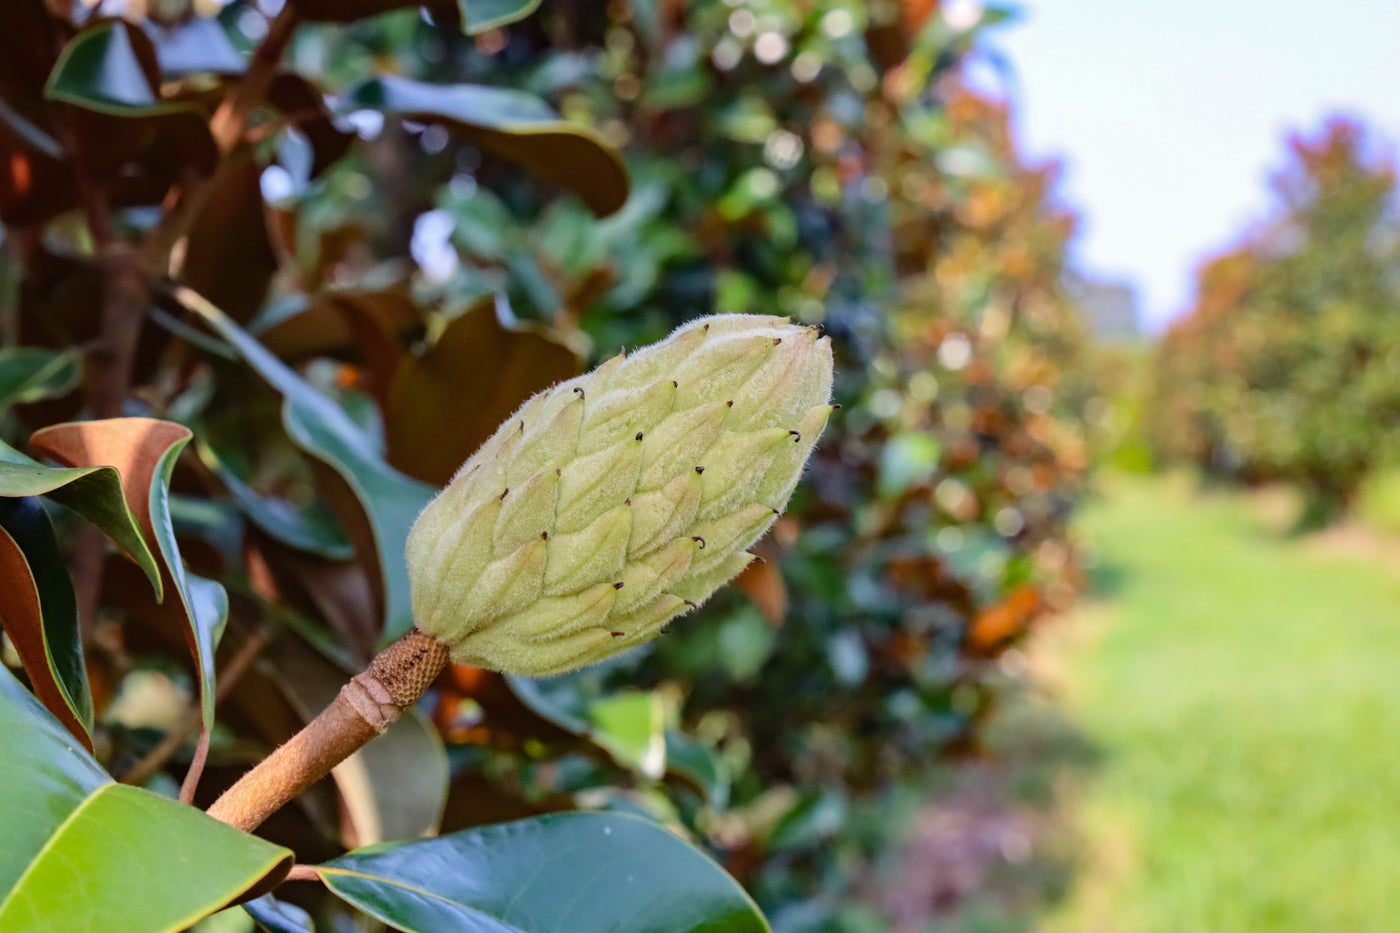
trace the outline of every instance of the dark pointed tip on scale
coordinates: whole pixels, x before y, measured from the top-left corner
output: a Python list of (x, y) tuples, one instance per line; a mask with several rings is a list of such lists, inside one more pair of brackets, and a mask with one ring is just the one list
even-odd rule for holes
[(624, 581), (617, 581), (612, 585), (615, 590), (620, 590), (624, 585)]
[(636, 434), (634, 439), (637, 441), (642, 441), (645, 433), (639, 430)]
[(801, 440), (801, 433), (796, 430), (789, 430), (788, 434), (795, 437), (795, 443), (802, 441)]
[(704, 549), (706, 546), (706, 541), (701, 537), (697, 536), (693, 536), (692, 540), (698, 543), (699, 549)]
[(732, 408), (734, 404), (733, 400), (730, 400), (726, 402), (726, 407), (731, 408)]
[(698, 608), (698, 603), (687, 599), (683, 602), (692, 609)]
[(572, 387), (572, 391), (577, 393), (581, 399), (584, 398), (585, 394), (584, 389), (578, 386)]
[(703, 474), (705, 470), (704, 466), (697, 465), (695, 468), (695, 472), (698, 474)]
[(541, 540), (547, 541), (549, 536), (547, 531), (543, 531), (541, 534)]
[(610, 634), (613, 638), (623, 637), (625, 633), (621, 631), (611, 631)]
[(833, 403), (831, 407), (833, 411), (844, 407), (839, 403)]
[(509, 492), (509, 488), (505, 488), (498, 498), (500, 501), (505, 499)]
[(632, 504), (630, 498), (628, 498), (624, 500), (624, 505), (629, 506)]
[(773, 345), (776, 346), (782, 343), (783, 338), (779, 337), (773, 339)]

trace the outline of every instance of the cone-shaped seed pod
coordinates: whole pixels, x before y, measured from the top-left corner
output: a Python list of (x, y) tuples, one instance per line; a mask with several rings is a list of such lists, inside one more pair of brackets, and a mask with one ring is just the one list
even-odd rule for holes
[(700, 604), (748, 564), (747, 549), (767, 530), (785, 506), (831, 410), (832, 353), (820, 331), (764, 315), (720, 315), (693, 321), (663, 341), (629, 356), (617, 355), (592, 372), (533, 396), (480, 448), (418, 519), (408, 539), (407, 556), (416, 626), (449, 648), (454, 661), (511, 673), (544, 676), (596, 662), (653, 636), (673, 617)]

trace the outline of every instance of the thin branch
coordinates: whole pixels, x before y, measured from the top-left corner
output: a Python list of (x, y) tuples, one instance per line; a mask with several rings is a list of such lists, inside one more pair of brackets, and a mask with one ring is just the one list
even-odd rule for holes
[(251, 113), (267, 94), (286, 48), (300, 20), (295, 3), (287, 2), (270, 26), (267, 34), (257, 48), (242, 79), (225, 98), (211, 119), (210, 129), (221, 152), (228, 153), (242, 141)]
[(378, 653), (365, 671), (353, 677), (319, 716), (245, 775), (208, 809), (209, 815), (249, 832), (393, 723), (405, 708), (416, 702), (449, 661), (447, 647), (416, 629)]
[(210, 131), (222, 156), (212, 174), (200, 183), (184, 185), (188, 192), (179, 205), (167, 210), (146, 239), (143, 250), (147, 267), (178, 278), (180, 263), (170, 261), (175, 247), (187, 234), (206, 202), (239, 163), (230, 157), (245, 140), (249, 119), (272, 85), (282, 58), (301, 19), (294, 3), (287, 2), (270, 26), (268, 32), (255, 51), (243, 76), (228, 92), (210, 120)]
[[(178, 751), (195, 731), (201, 729), (202, 715), (200, 704), (197, 700), (186, 709), (181, 719), (158, 744), (119, 779), (122, 784), (142, 785)], [(222, 669), (216, 682), (215, 695), (216, 705), (223, 700), (251, 666), (253, 662), (271, 640), (271, 634), (267, 629), (258, 628)], [(186, 775), (180, 798), (185, 803), (185, 786), (189, 784), (193, 796), (192, 778), (197, 783), (202, 764), (197, 768), (193, 763)], [(201, 742), (207, 750), (207, 743), (201, 735)]]

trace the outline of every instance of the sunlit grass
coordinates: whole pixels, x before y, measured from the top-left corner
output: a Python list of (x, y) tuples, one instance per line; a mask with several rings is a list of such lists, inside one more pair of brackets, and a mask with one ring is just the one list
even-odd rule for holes
[(1194, 496), (1184, 484), (1135, 480), (1118, 483), (1083, 519), (1103, 555), (1097, 575), (1107, 617), (1067, 660), (1072, 712), (1103, 757), (1088, 776), (1077, 810), (1087, 849), (1072, 894), (1042, 925), (1057, 930), (1400, 930), (1400, 573), (1355, 557), (1331, 557), (1308, 540), (1289, 540), (1264, 530), (1244, 497)]

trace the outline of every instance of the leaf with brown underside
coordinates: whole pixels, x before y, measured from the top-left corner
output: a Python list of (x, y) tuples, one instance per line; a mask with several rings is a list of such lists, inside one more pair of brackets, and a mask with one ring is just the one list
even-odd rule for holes
[(172, 588), (178, 598), (186, 624), (183, 631), (197, 671), (205, 733), (213, 726), (214, 652), (226, 618), (227, 598), (220, 584), (187, 572), (175, 541), (167, 496), (176, 458), (193, 435), (189, 429), (173, 422), (147, 418), (119, 418), (55, 425), (34, 433), (29, 443), (35, 449), (73, 467), (112, 466), (119, 470), (126, 499), (152, 550), (160, 556), (163, 583), (168, 593)]
[(151, 483), (161, 458), (174, 444), (187, 442), (193, 435), (187, 427), (171, 422), (146, 418), (117, 418), (60, 424), (41, 429), (30, 437), (30, 447), (70, 467), (113, 466), (119, 471), (128, 505), (142, 528), (148, 543), (154, 546), (156, 540), (150, 513)]
[(580, 361), (573, 351), (543, 330), (504, 326), (499, 319), (491, 301), (471, 309), (449, 324), (432, 348), (420, 356), (406, 361), (397, 375), (384, 411), (388, 460), (396, 468), (435, 485), (445, 485), (463, 462), (532, 394), (579, 373)]
[(93, 712), (78, 626), (74, 592), (47, 517), (37, 498), (0, 498), (0, 606), (0, 625), (9, 637), (39, 700), (87, 750), (92, 751), (91, 733)]

